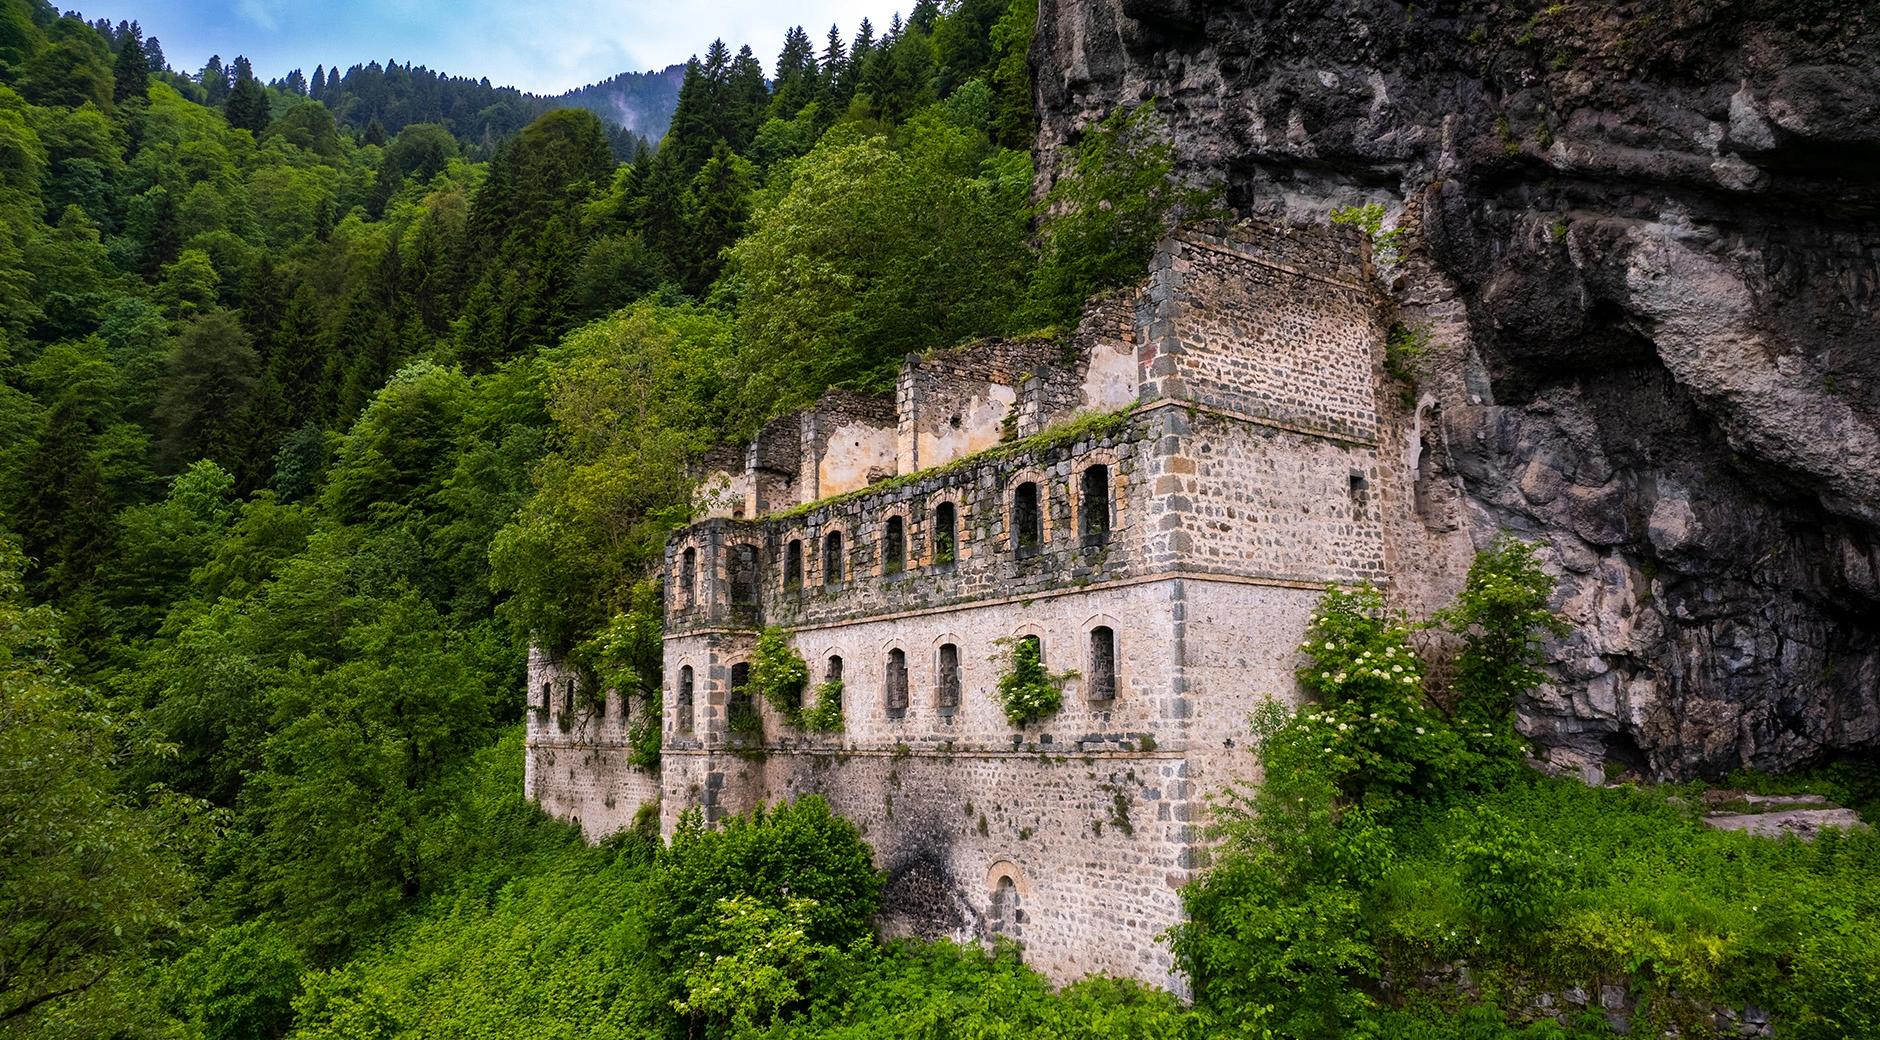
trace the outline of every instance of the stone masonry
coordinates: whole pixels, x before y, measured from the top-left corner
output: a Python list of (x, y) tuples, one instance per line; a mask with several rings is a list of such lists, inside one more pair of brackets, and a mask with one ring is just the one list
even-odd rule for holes
[[(1059, 982), (1101, 971), (1180, 989), (1162, 933), (1180, 918), (1178, 890), (1207, 860), (1207, 799), (1258, 770), (1246, 747), (1247, 716), (1264, 697), (1295, 698), (1296, 648), (1324, 585), (1385, 580), (1375, 385), (1385, 329), (1367, 280), (1365, 242), (1347, 229), (1239, 228), (1214, 234), (1186, 232), (1165, 241), (1136, 291), (1093, 304), (1069, 345), (1001, 340), (907, 359), (892, 401), (832, 395), (807, 412), (773, 421), (742, 451), (708, 458), (697, 523), (674, 534), (667, 549), (662, 763), (655, 773), (625, 763), (626, 708), (613, 696), (599, 709), (579, 703), (566, 672), (540, 653), (531, 659), (528, 785), (532, 798), (598, 837), (654, 804), (667, 834), (688, 808), (713, 819), (814, 792), (860, 827), (889, 877), (884, 928), (894, 934), (1019, 941), (1029, 962)], [(833, 735), (798, 732), (758, 697), (761, 735), (728, 726), (734, 679), (767, 625), (786, 630), (816, 682), (840, 674), (844, 727)], [(1024, 728), (1005, 719), (995, 689), (1016, 638), (1037, 638), (1048, 669), (1067, 674), (1061, 710)]]

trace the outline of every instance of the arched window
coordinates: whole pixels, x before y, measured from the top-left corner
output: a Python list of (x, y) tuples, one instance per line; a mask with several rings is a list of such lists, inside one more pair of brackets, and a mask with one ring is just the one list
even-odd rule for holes
[(897, 648), (889, 651), (885, 671), (885, 702), (888, 715), (893, 718), (899, 718), (905, 714), (909, 704), (908, 681), (908, 673), (905, 652)]
[(759, 552), (756, 546), (748, 544), (739, 544), (731, 547), (730, 560), (730, 590), (732, 607), (753, 608), (758, 605), (759, 593)]
[(688, 608), (696, 602), (696, 584), (697, 552), (695, 548), (688, 547), (682, 552), (679, 581), (681, 588), (682, 604)]
[(694, 672), (690, 665), (680, 668), (675, 701), (675, 726), (678, 731), (689, 733), (693, 729), (694, 705)]
[(731, 665), (729, 675), (729, 692), (726, 703), (727, 719), (750, 713), (755, 710), (749, 687), (750, 664), (741, 662)]
[(1082, 545), (1095, 546), (1105, 544), (1108, 540), (1111, 528), (1111, 512), (1109, 466), (1098, 464), (1086, 467), (1082, 472), (1080, 480), (1080, 532)]
[(544, 682), (541, 687), (539, 700), (533, 707), (537, 714), (546, 716), (549, 712), (552, 698), (552, 683)]
[(899, 515), (887, 517), (882, 540), (882, 555), (883, 573), (889, 575), (900, 573), (905, 568), (906, 541), (904, 519)]
[(823, 580), (825, 584), (835, 584), (843, 580), (843, 546), (842, 531), (830, 531), (823, 539)]
[(991, 902), (990, 930), (993, 934), (1017, 941), (1021, 938), (1021, 926), (1024, 922), (1025, 916), (1020, 904), (1020, 895), (1012, 877), (1002, 875), (996, 883)]
[(1038, 554), (1043, 538), (1039, 491), (1039, 486), (1034, 482), (1027, 481), (1018, 485), (1014, 490), (1011, 521), (1014, 552), (1018, 557), (1028, 557)]
[(790, 591), (800, 590), (803, 584), (803, 543), (800, 538), (790, 540), (785, 549), (784, 572), (784, 587)]
[(1353, 470), (1349, 475), (1349, 498), (1351, 510), (1351, 514), (1354, 519), (1365, 519), (1369, 496), (1369, 486), (1368, 481), (1362, 473)]
[(961, 703), (961, 672), (958, 645), (947, 643), (939, 647), (937, 658), (937, 676), (935, 702), (938, 713), (944, 716), (952, 715)]
[(1105, 626), (1096, 626), (1090, 633), (1088, 698), (1093, 701), (1112, 701), (1117, 694), (1116, 649), (1115, 633), (1112, 628)]
[(827, 689), (832, 696), (832, 702), (830, 707), (840, 711), (842, 692), (841, 687), (843, 672), (843, 659), (838, 655), (831, 655), (827, 662), (824, 681)]
[(955, 505), (950, 502), (943, 502), (936, 507), (934, 513), (933, 540), (933, 563), (937, 566), (950, 566), (955, 562), (957, 555), (957, 513)]

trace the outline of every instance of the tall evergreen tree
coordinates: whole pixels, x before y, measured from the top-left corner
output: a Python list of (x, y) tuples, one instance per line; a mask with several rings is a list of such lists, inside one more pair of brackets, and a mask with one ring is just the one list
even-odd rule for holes
[(225, 117), (232, 127), (249, 130), (258, 135), (267, 127), (270, 119), (269, 104), (265, 89), (253, 73), (246, 57), (238, 57), (235, 64), (235, 78), (224, 107)]
[(118, 51), (113, 70), (115, 83), (113, 94), (114, 103), (122, 105), (127, 100), (144, 98), (148, 89), (149, 69), (142, 43), (135, 31), (126, 32), (124, 40)]
[(219, 106), (227, 99), (230, 85), (228, 73), (218, 55), (212, 55), (205, 64), (198, 77), (200, 85), (204, 88), (207, 103), (213, 106)]
[(788, 30), (777, 63), (771, 113), (773, 117), (787, 119), (792, 117), (805, 106), (816, 99), (819, 87), (816, 53), (813, 43), (805, 31), (799, 26)]

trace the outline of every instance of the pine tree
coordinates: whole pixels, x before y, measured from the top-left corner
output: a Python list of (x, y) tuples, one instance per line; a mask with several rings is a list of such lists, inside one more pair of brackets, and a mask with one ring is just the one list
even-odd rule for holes
[(326, 75), (324, 65), (317, 65), (316, 70), (310, 84), (309, 96), (316, 100), (322, 99), (326, 89)]
[(688, 242), (691, 252), (685, 273), (685, 288), (696, 296), (703, 296), (722, 268), (721, 250), (734, 243), (742, 232), (747, 216), (752, 177), (750, 163), (734, 154), (722, 140), (715, 146), (712, 156), (693, 181), (688, 218)]
[(221, 61), (219, 55), (212, 55), (199, 74), (199, 82), (205, 91), (207, 104), (218, 107), (228, 97), (229, 89), (228, 73)]
[(813, 44), (805, 31), (799, 25), (787, 31), (784, 44), (778, 59), (770, 114), (775, 118), (789, 119), (817, 97), (819, 82), (816, 54)]
[(741, 47), (731, 66), (730, 79), (726, 92), (726, 103), (730, 116), (726, 139), (734, 151), (742, 153), (747, 149), (767, 116), (770, 97), (762, 66), (748, 45)]
[(237, 57), (234, 67), (235, 78), (224, 108), (225, 117), (232, 127), (249, 130), (258, 136), (266, 128), (270, 120), (269, 104), (265, 89), (253, 74), (252, 68), (245, 57)]
[(129, 100), (145, 98), (148, 89), (149, 69), (142, 43), (135, 31), (127, 31), (113, 68), (115, 84), (113, 94), (114, 103), (121, 105)]

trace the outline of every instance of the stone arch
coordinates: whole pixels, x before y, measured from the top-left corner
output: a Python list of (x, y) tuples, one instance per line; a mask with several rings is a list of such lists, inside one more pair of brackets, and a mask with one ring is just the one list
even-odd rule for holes
[(964, 706), (966, 658), (962, 640), (949, 629), (932, 640), (932, 668), (934, 679), (931, 692), (936, 714), (943, 718), (949, 718), (957, 714)]
[(886, 717), (890, 719), (904, 718), (911, 708), (912, 672), (911, 660), (900, 641), (892, 640), (883, 644), (881, 653), (882, 705)]
[(1032, 898), (1032, 889), (1023, 869), (1012, 860), (1000, 858), (989, 866), (986, 879), (988, 909), (985, 922), (985, 933), (988, 940), (1001, 937), (1022, 944)]
[(763, 584), (764, 550), (762, 539), (755, 533), (726, 534), (723, 539), (717, 567), (732, 608), (756, 609), (761, 600)]
[(779, 540), (780, 549), (776, 563), (778, 587), (786, 591), (798, 591), (805, 585), (809, 565), (806, 555), (810, 553), (809, 542), (802, 527), (797, 527), (784, 532)]
[[(1104, 612), (1087, 617), (1081, 626), (1082, 658), (1079, 681), (1084, 699), (1105, 709), (1116, 702), (1125, 687), (1124, 660), (1122, 641), (1126, 628), (1118, 619)], [(1107, 637), (1108, 647), (1101, 645)]]
[(695, 608), (701, 601), (698, 591), (700, 579), (700, 567), (705, 555), (702, 546), (696, 537), (688, 537), (673, 546), (671, 570), (668, 576), (668, 588), (673, 594), (668, 597), (671, 609), (681, 611)]
[[(849, 526), (846, 521), (838, 520), (825, 523), (819, 528), (815, 542), (816, 549), (814, 556), (818, 584), (826, 586), (841, 583), (853, 577), (851, 563), (854, 547), (850, 538)], [(832, 559), (837, 564), (834, 580), (830, 576), (830, 563)]]
[[(913, 527), (907, 505), (898, 505), (884, 510), (880, 517), (879, 529), (880, 533), (876, 551), (875, 572), (877, 577), (885, 577), (900, 573), (915, 566), (915, 559), (910, 550), (913, 544)], [(896, 534), (898, 534), (898, 559), (894, 556)]]
[[(926, 498), (920, 527), (921, 535), (920, 561), (923, 567), (952, 566), (969, 555), (968, 513), (964, 496), (958, 488), (930, 493)], [(950, 506), (953, 512), (952, 553), (951, 559), (943, 559), (937, 551), (939, 547), (937, 540), (942, 506)]]
[(691, 733), (695, 725), (699, 669), (695, 661), (689, 656), (680, 658), (673, 674), (673, 732)]
[[(1010, 554), (1027, 556), (1043, 552), (1053, 537), (1051, 486), (1045, 471), (1036, 467), (1024, 467), (1007, 476), (1002, 493), (1002, 505), (1004, 517), (1004, 551)], [(1029, 486), (1032, 490), (1031, 514), (1027, 515), (1024, 491)]]
[[(1087, 452), (1074, 461), (1068, 486), (1070, 501), (1070, 530), (1077, 536), (1079, 544), (1092, 546), (1104, 543), (1127, 524), (1125, 509), (1126, 497), (1124, 492), (1127, 483), (1122, 474), (1119, 456), (1113, 449), (1100, 448)], [(1085, 472), (1096, 466), (1102, 466), (1106, 469), (1108, 512), (1104, 538), (1095, 540), (1087, 537)]]

